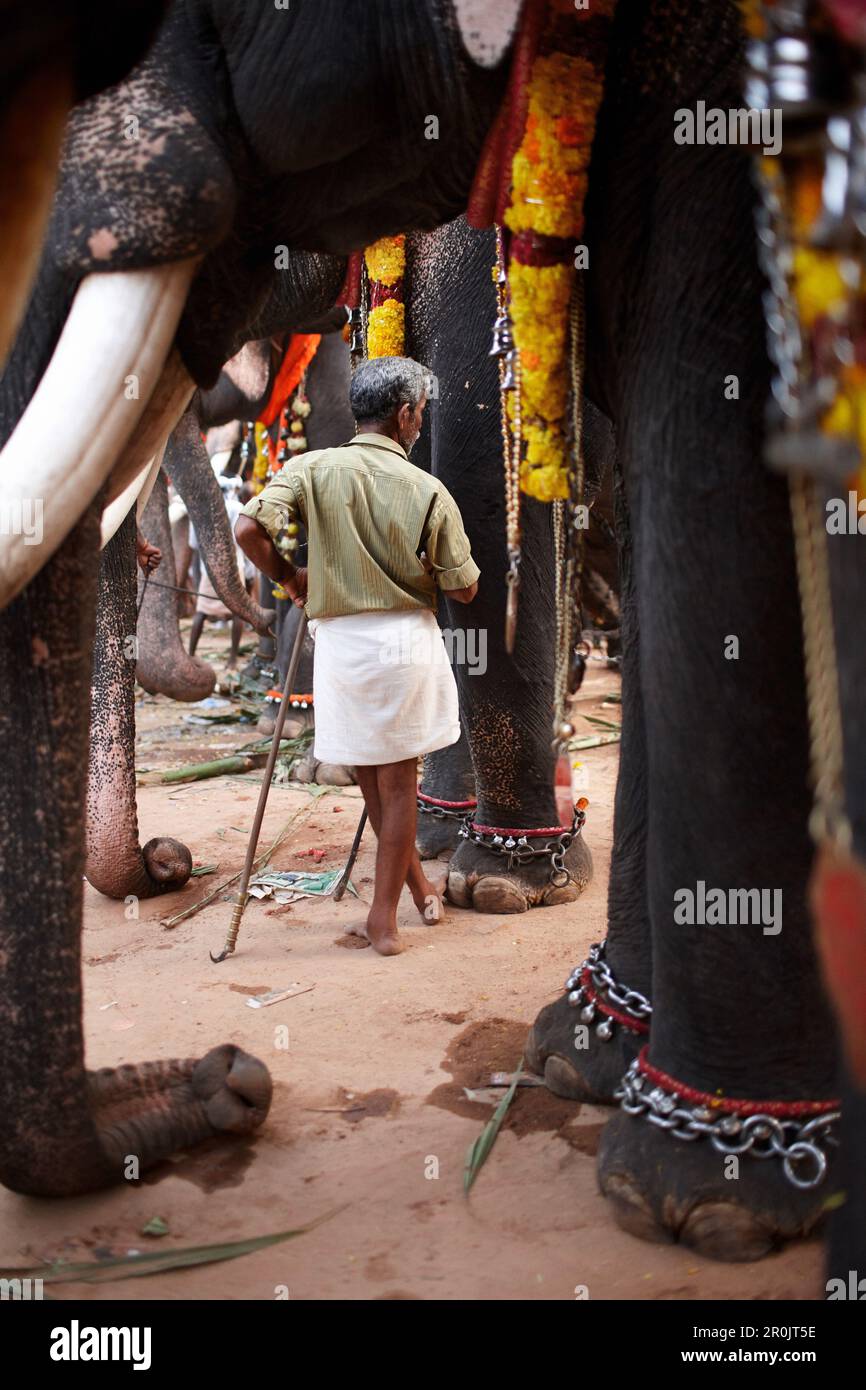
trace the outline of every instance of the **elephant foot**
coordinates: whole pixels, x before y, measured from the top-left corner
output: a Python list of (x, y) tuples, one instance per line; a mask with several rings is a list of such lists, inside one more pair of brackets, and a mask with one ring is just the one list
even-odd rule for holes
[(645, 1038), (618, 1024), (613, 1026), (608, 1038), (598, 1034), (598, 1022), (587, 1025), (581, 1021), (580, 1010), (569, 1003), (567, 993), (542, 1009), (529, 1032), (525, 1049), (525, 1059), (530, 1069), (542, 1076), (548, 1089), (558, 1096), (576, 1101), (610, 1105), (614, 1103), (614, 1093)]
[(189, 879), (192, 871), (192, 857), (189, 848), (181, 842), (169, 837), (160, 837), (149, 840), (143, 847), (142, 851), (146, 872), (155, 885), (155, 891), (160, 893), (172, 891), (183, 887)]
[(255, 653), (247, 664), (241, 669), (240, 677), (243, 681), (259, 685), (264, 692), (276, 685), (280, 684), (279, 677), (272, 660), (265, 659), (259, 653)]
[(578, 835), (564, 856), (564, 864), (570, 875), (569, 881), (562, 885), (551, 882), (552, 866), (548, 857), (507, 870), (507, 858), (479, 843), (463, 838), (449, 863), (447, 894), (449, 900), (457, 906), (492, 913), (519, 913), (535, 906), (550, 906), (576, 900), (592, 878), (592, 856), (582, 836)]
[(417, 819), (416, 836), (416, 848), (421, 859), (433, 859), (444, 853), (453, 852), (460, 842), (458, 833), (461, 820), (451, 817), (440, 817), (424, 812), (419, 812)]
[(643, 1118), (620, 1113), (610, 1118), (602, 1134), (598, 1162), (599, 1185), (619, 1225), (631, 1235), (656, 1243), (680, 1243), (709, 1258), (729, 1262), (756, 1261), (789, 1241), (815, 1234), (825, 1216), (825, 1205), (831, 1189), (827, 1179), (816, 1188), (799, 1189), (785, 1177), (781, 1160), (775, 1155), (761, 1160), (746, 1152), (738, 1156), (718, 1153), (708, 1138), (682, 1141)]
[(321, 785), (346, 786), (354, 785), (356, 780), (352, 769), (346, 766), (328, 763), (319, 763), (316, 768), (315, 777), (316, 782)]

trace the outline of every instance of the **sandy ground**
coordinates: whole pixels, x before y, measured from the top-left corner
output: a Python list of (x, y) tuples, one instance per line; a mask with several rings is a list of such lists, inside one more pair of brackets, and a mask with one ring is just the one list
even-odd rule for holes
[[(16, 1265), (235, 1240), (322, 1222), (300, 1238), (230, 1262), (104, 1285), (64, 1284), (51, 1289), (59, 1299), (304, 1299), (572, 1299), (581, 1285), (592, 1299), (808, 1299), (822, 1297), (821, 1245), (801, 1244), (751, 1267), (713, 1264), (679, 1248), (646, 1245), (619, 1231), (595, 1185), (595, 1154), (606, 1111), (559, 1100), (544, 1090), (520, 1089), (503, 1130), (468, 1200), (461, 1191), (465, 1152), (493, 1111), (491, 1104), (468, 1100), (463, 1089), (484, 1086), (493, 1071), (514, 1069), (530, 1024), (592, 942), (603, 936), (617, 744), (585, 751), (591, 805), (586, 834), (595, 858), (595, 880), (578, 903), (505, 917), (451, 909), (444, 925), (423, 927), (407, 894), (399, 918), (407, 950), (384, 960), (343, 933), (365, 910), (356, 899), (311, 901), (283, 907), (250, 902), (235, 957), (215, 966), (207, 955), (222, 944), (232, 908), (222, 898), (170, 931), (160, 924), (241, 868), (261, 774), (139, 789), (142, 840), (163, 832), (187, 841), (197, 864), (219, 864), (218, 874), (194, 879), (182, 893), (142, 903), (139, 919), (85, 885), (85, 1025), (89, 1066), (202, 1053), (215, 1043), (234, 1042), (267, 1061), (274, 1079), (274, 1102), (266, 1125), (252, 1141), (215, 1140), (156, 1169), (142, 1181), (76, 1201), (35, 1201), (0, 1192), (0, 1263)], [(304, 850), (324, 848), (323, 868), (343, 862), (362, 806), (357, 787), (313, 799), (305, 788), (272, 788), (260, 844), (268, 845), (301, 807), (311, 816), (276, 852), (273, 868), (314, 867)], [(229, 751), (252, 737), (250, 728), (190, 725), (195, 708), (143, 697), (139, 709), (139, 767), (176, 766)], [(618, 707), (600, 703), (619, 681), (596, 663), (585, 682), (579, 710), (619, 720)], [(251, 1010), (246, 997), (298, 983), (315, 988), (270, 1008)], [(364, 898), (371, 890), (374, 840), (368, 832), (352, 878)], [(227, 647), (228, 633), (207, 629), (201, 653), (214, 657)], [(144, 1224), (158, 1215), (169, 1229), (161, 1240), (141, 1235)]]

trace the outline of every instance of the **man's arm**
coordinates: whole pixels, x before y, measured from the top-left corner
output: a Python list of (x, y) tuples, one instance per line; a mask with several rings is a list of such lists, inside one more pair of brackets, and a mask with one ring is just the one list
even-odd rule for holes
[(444, 488), (431, 514), (425, 539), (425, 552), (421, 559), (425, 568), (435, 579), (440, 590), (459, 603), (466, 604), (472, 602), (478, 591), (479, 570), (471, 556), (469, 541), (465, 533), (458, 507)]
[(302, 606), (306, 597), (307, 570), (296, 567), (278, 552), (267, 530), (256, 520), (241, 513), (236, 523), (234, 535), (238, 545), (256, 567), (268, 577), (284, 586), (297, 606)]

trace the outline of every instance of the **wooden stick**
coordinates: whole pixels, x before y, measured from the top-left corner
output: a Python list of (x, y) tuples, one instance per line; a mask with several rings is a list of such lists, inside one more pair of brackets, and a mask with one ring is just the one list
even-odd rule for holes
[(303, 613), (297, 630), (275, 725), (269, 757), (262, 780), (258, 803), (249, 841), (234, 910), (231, 918), (223, 951), (217, 955), (211, 954), (211, 960), (218, 964), (234, 952), (241, 921), (248, 896), (248, 887), (276, 760), (278, 755), (282, 733), (290, 702), (290, 696), (294, 683), (307, 630), (307, 618)]
[(343, 872), (335, 887), (332, 897), (334, 901), (340, 901), (344, 894), (349, 881), (351, 872), (358, 853), (368, 814), (366, 804), (360, 818), (347, 862)]

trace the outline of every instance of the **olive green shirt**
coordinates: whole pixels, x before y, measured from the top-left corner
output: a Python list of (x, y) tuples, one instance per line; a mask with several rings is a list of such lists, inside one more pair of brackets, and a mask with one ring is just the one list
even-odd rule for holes
[[(458, 507), (442, 482), (411, 463), (401, 445), (383, 435), (364, 432), (342, 446), (307, 453), (286, 463), (281, 471), (242, 511), (260, 523), (272, 538), (290, 521), (300, 522), (306, 530), (308, 542), (307, 617), (313, 619), (381, 610), (437, 609), (437, 586), (445, 590), (469, 587), (481, 574), (472, 557)], [(435, 572), (428, 575), (418, 557), (424, 551)]]

